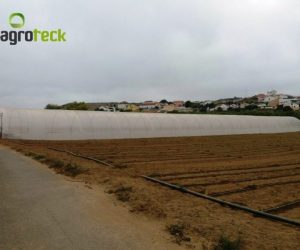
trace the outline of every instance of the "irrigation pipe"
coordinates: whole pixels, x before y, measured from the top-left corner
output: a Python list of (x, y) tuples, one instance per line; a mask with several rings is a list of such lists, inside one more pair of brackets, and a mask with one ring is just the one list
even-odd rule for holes
[(114, 168), (115, 168), (115, 166), (104, 161), (91, 157), (85, 156), (71, 152), (72, 151), (65, 150), (49, 147), (48, 148), (48, 149), (60, 152), (67, 153), (73, 156), (85, 159), (91, 160), (98, 163)]
[(275, 215), (271, 214), (261, 211), (249, 208), (249, 207), (244, 206), (234, 203), (222, 200), (208, 195), (193, 191), (186, 188), (182, 187), (151, 177), (143, 175), (142, 177), (150, 181), (161, 184), (161, 185), (186, 193), (199, 197), (212, 201), (213, 201), (220, 204), (230, 206), (228, 207), (239, 209), (265, 218), (274, 220), (286, 223), (300, 227), (300, 221), (294, 220), (292, 220), (288, 218)]

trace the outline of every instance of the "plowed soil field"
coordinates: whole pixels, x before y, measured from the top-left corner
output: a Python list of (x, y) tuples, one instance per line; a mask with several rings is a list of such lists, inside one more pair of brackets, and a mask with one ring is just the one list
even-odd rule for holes
[[(108, 140), (94, 141), (5, 141), (1, 142), (38, 160), (47, 164), (58, 172), (73, 176), (80, 181), (84, 181), (88, 187), (95, 185), (103, 185), (109, 194), (114, 194), (121, 204), (125, 204), (131, 212), (142, 213), (155, 218), (166, 221), (166, 228), (174, 237), (174, 241), (187, 247), (199, 249), (212, 249), (217, 244), (219, 237), (223, 235), (231, 239), (241, 239), (242, 249), (300, 249), (300, 231), (298, 227), (276, 222), (253, 216), (245, 212), (224, 207), (209, 201), (186, 194), (147, 181), (140, 176), (147, 175), (228, 201), (233, 202), (282, 216), (296, 220), (300, 220), (300, 133), (286, 133), (288, 134), (250, 135), (169, 138)], [(93, 159), (84, 159), (75, 155), (87, 156)], [(61, 162), (69, 167), (63, 168)], [(176, 227), (180, 232), (174, 233)]]

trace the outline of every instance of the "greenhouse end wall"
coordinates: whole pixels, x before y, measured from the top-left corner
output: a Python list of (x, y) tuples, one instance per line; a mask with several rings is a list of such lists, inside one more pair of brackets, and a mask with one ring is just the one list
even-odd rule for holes
[(45, 140), (78, 140), (101, 139), (142, 138), (169, 137), (192, 136), (222, 135), (245, 134), (274, 133), (296, 132), (300, 131), (300, 120), (293, 117), (236, 116), (232, 115), (209, 115), (187, 114), (168, 114), (146, 113), (107, 112), (85, 111), (47, 110), (20, 109), (0, 109), (0, 114), (3, 113), (1, 130), (3, 138), (12, 139)]

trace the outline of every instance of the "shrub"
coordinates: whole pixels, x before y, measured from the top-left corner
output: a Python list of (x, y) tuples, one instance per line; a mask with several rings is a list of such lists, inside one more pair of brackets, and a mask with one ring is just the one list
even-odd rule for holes
[(45, 157), (44, 155), (39, 155), (37, 154), (33, 156), (33, 159), (40, 161), (46, 158)]
[(240, 250), (241, 248), (241, 242), (240, 238), (233, 240), (232, 241), (229, 237), (222, 235), (219, 240), (217, 246), (213, 249), (218, 250)]
[(175, 237), (176, 241), (177, 244), (181, 244), (182, 241), (191, 241), (191, 238), (186, 236), (185, 233), (185, 231), (187, 227), (188, 226), (180, 222), (179, 223), (173, 224), (167, 226), (167, 231), (168, 229), (169, 233)]
[(25, 156), (32, 157), (36, 156), (35, 155), (35, 153), (31, 152), (27, 152), (26, 151)]
[(66, 174), (71, 176), (74, 177), (84, 172), (80, 166), (76, 164), (70, 163), (68, 163), (68, 164), (64, 166), (64, 170), (66, 173)]
[(115, 191), (115, 194), (118, 200), (122, 201), (123, 202), (128, 202), (130, 200), (132, 189), (132, 187), (125, 187), (121, 185), (122, 186), (118, 187)]
[(64, 162), (60, 160), (56, 159), (48, 159), (47, 162), (50, 168), (60, 168), (64, 167)]

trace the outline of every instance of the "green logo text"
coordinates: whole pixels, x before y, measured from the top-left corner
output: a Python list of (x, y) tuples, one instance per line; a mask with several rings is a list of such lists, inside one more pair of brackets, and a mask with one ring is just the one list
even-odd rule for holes
[[(49, 31), (45, 30), (35, 29), (34, 30), (26, 31), (22, 30), (16, 31), (15, 30), (7, 31), (4, 30), (0, 32), (0, 41), (5, 42), (9, 42), (11, 46), (12, 45), (17, 45), (19, 41), (20, 42), (66, 42), (66, 33), (61, 30), (63, 29), (58, 29)], [(19, 29), (23, 27), (25, 24), (25, 16), (21, 13), (12, 13), (9, 17), (8, 22), (11, 27), (15, 29)]]

